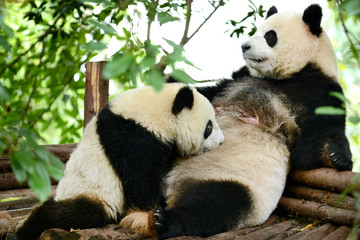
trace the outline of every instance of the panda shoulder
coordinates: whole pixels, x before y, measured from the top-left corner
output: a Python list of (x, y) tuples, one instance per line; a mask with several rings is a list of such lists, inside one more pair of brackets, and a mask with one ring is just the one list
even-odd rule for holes
[(238, 80), (246, 76), (250, 76), (250, 72), (247, 66), (244, 66), (242, 67), (238, 70), (233, 72), (232, 74), (232, 78), (235, 80)]

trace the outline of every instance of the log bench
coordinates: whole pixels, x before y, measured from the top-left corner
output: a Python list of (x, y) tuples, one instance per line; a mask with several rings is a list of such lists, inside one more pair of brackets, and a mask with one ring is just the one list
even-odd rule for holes
[[(356, 186), (360, 184), (360, 175), (349, 171), (341, 172), (328, 168), (324, 168), (307, 171), (296, 171), (289, 174), (288, 183), (275, 211), (263, 225), (223, 233), (206, 238), (211, 240), (274, 239), (287, 239), (291, 240), (302, 239), (314, 240), (319, 239), (334, 240), (347, 239), (351, 231), (354, 221), (360, 221), (356, 207), (356, 199), (351, 193), (345, 197), (340, 194), (352, 184)], [(7, 156), (0, 156), (0, 240), (6, 240), (6, 233), (11, 226), (27, 216), (38, 201), (26, 183), (20, 186), (11, 170), (10, 162)], [(84, 127), (108, 101), (108, 81), (103, 80), (101, 73), (104, 62), (87, 63), (85, 95), (85, 106)], [(45, 240), (72, 240), (76, 239), (87, 240), (130, 239), (145, 239), (144, 237), (137, 235), (126, 229), (121, 229), (118, 225), (114, 224), (101, 229), (91, 229), (66, 231), (61, 229), (48, 229), (42, 234), (41, 239)], [(45, 146), (65, 164), (72, 151), (76, 148), (77, 144), (49, 145)], [(182, 236), (173, 239), (189, 240), (204, 239), (200, 237)], [(355, 239), (360, 239), (360, 230), (355, 230)], [(56, 189), (56, 182), (53, 180), (52, 195)]]

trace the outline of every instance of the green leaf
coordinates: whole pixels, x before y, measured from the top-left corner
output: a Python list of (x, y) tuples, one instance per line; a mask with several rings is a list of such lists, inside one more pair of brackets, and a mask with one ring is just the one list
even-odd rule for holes
[(157, 92), (158, 91), (161, 91), (162, 88), (164, 83), (165, 82), (164, 77), (160, 72), (159, 70), (155, 69), (151, 69), (148, 74), (148, 78), (149, 84), (155, 88)]
[(316, 108), (315, 113), (315, 114), (324, 115), (345, 115), (346, 113), (344, 109), (340, 108), (338, 108), (330, 106), (324, 106)]
[(197, 82), (193, 80), (188, 74), (183, 71), (178, 69), (174, 69), (171, 74), (171, 76), (175, 78), (178, 82), (179, 81), (186, 83), (195, 83)]
[(43, 165), (38, 163), (39, 164), (36, 164), (34, 173), (29, 175), (29, 177), (28, 181), (29, 185), (41, 202), (45, 201), (50, 195), (51, 193), (51, 182), (48, 174), (44, 166)]
[(352, 124), (356, 124), (355, 125), (360, 123), (360, 117), (356, 115), (352, 115), (354, 116), (350, 116), (348, 119), (350, 123), (351, 122)]
[(156, 60), (155, 58), (150, 56), (145, 56), (147, 57), (143, 58), (139, 64), (141, 67), (141, 68), (145, 69), (153, 67), (156, 65)]
[(106, 63), (106, 65), (104, 67), (103, 74), (104, 78), (109, 79), (120, 75), (124, 73), (132, 64), (134, 60), (134, 58), (132, 54), (117, 54), (112, 60), (111, 62)]
[(64, 164), (57, 158), (51, 153), (48, 150), (41, 146), (39, 146), (35, 151), (39, 160), (43, 160), (41, 161), (45, 163), (44, 166), (50, 176), (57, 180), (59, 180), (63, 177), (64, 173)]
[(347, 14), (351, 15), (355, 15), (360, 13), (360, 1), (356, 0), (346, 0), (341, 3), (340, 8), (346, 11)]
[(339, 92), (335, 92), (333, 91), (328, 93), (330, 94), (328, 95), (333, 96), (337, 98), (345, 103), (350, 103), (350, 101), (344, 96), (345, 95)]
[(93, 40), (85, 44), (84, 44), (79, 45), (84, 49), (88, 50), (89, 51), (99, 51), (103, 50), (107, 48), (107, 44), (100, 42), (98, 42)]
[(101, 29), (106, 33), (110, 35), (116, 35), (117, 33), (115, 29), (110, 25), (106, 23), (102, 23), (97, 21), (93, 19), (88, 19), (87, 21), (88, 23)]
[(0, 46), (2, 46), (5, 50), (9, 52), (10, 50), (11, 52), (11, 46), (4, 37), (0, 35)]
[(0, 100), (6, 101), (10, 101), (10, 95), (8, 93), (7, 89), (3, 86), (0, 84)]
[(160, 24), (160, 25), (170, 22), (174, 21), (178, 21), (179, 19), (179, 18), (171, 16), (169, 13), (165, 12), (160, 12), (159, 14), (158, 12), (157, 18)]
[(22, 155), (18, 154), (15, 154), (18, 152), (12, 152), (10, 155), (10, 161), (13, 172), (16, 178), (19, 183), (23, 183), (27, 178), (27, 173), (22, 164), (22, 158), (21, 160)]

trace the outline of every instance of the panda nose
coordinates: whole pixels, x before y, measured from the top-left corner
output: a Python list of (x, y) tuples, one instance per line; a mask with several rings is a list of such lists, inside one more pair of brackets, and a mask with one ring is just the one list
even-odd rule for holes
[(250, 49), (252, 47), (248, 44), (246, 43), (241, 46), (242, 50), (243, 54), (244, 53)]

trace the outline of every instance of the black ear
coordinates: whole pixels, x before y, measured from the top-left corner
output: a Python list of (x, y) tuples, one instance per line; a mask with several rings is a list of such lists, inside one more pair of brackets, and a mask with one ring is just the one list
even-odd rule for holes
[(312, 4), (307, 8), (305, 10), (302, 18), (304, 22), (308, 25), (311, 33), (319, 37), (322, 32), (321, 24), (322, 14), (322, 10), (320, 6), (316, 4)]
[(184, 108), (187, 108), (191, 110), (192, 107), (194, 102), (194, 98), (193, 91), (188, 87), (184, 87), (180, 89), (175, 98), (172, 108), (172, 113), (175, 115), (179, 114)]
[(278, 13), (277, 8), (274, 6), (272, 6), (267, 12), (266, 18), (264, 19), (266, 19), (272, 15)]

